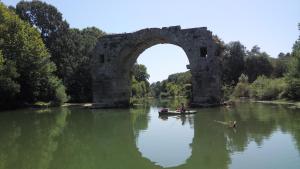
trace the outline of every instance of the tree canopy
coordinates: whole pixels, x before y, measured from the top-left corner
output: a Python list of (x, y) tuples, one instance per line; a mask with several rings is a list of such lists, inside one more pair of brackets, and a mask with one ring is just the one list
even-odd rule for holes
[(94, 27), (86, 28), (82, 30), (71, 28), (69, 28), (69, 24), (64, 20), (61, 13), (53, 6), (44, 2), (38, 1), (20, 1), (16, 7), (16, 13), (24, 20), (28, 22), (39, 30), (42, 38), (51, 55), (51, 59), (55, 64), (57, 68), (55, 72), (58, 77), (62, 79), (63, 83), (66, 87), (67, 94), (70, 96), (70, 101), (75, 102), (88, 102), (92, 100), (91, 81), (90, 69), (89, 66), (93, 48), (94, 48), (99, 37), (104, 36), (104, 32)]
[(51, 5), (41, 1), (35, 0), (37, 1), (25, 1), (21, 0), (16, 6), (16, 12), (20, 17), (22, 20), (26, 20), (27, 21), (32, 25), (36, 27), (40, 32), (43, 39), (47, 47), (50, 48), (54, 40), (58, 37), (62, 35), (68, 30), (69, 26), (67, 22), (63, 20), (62, 15), (57, 9), (57, 8)]
[(258, 46), (254, 46), (247, 54), (245, 62), (245, 73), (248, 77), (250, 82), (252, 83), (258, 76), (263, 75), (267, 76), (268, 77), (270, 76), (273, 70), (273, 67), (269, 59), (270, 58), (268, 54), (264, 52), (260, 52), (260, 48)]
[(231, 42), (225, 45), (224, 55), (223, 58), (222, 65), (223, 77), (223, 82), (227, 84), (232, 84), (230, 83), (236, 84), (238, 81), (238, 79), (243, 72), (244, 70), (245, 65), (244, 60), (246, 53), (246, 48), (238, 41), (236, 42)]
[(150, 85), (148, 81), (148, 80), (150, 76), (147, 71), (147, 69), (145, 65), (135, 63), (131, 71), (132, 73), (132, 87), (131, 85), (132, 91), (132, 97), (145, 97), (149, 93), (149, 89)]
[[(13, 101), (9, 101), (9, 103), (31, 103), (39, 100), (44, 101), (56, 100), (58, 102), (66, 101), (66, 96), (62, 84), (53, 73), (56, 69), (55, 64), (50, 61), (50, 56), (42, 40), (38, 31), (27, 23), (23, 21), (15, 14), (1, 3), (0, 4), (0, 46), (1, 56), (0, 71), (1, 79), (0, 90), (4, 96), (8, 96)], [(1, 100), (1, 104), (8, 104), (3, 100)], [(61, 96), (61, 98), (57, 98), (57, 96)]]

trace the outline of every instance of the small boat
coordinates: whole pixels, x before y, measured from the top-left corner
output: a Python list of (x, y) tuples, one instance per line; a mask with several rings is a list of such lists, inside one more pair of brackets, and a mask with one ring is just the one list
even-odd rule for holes
[(185, 115), (194, 114), (198, 112), (194, 110), (186, 110), (185, 112), (175, 111), (159, 111), (159, 115), (169, 115), (167, 116), (176, 115)]

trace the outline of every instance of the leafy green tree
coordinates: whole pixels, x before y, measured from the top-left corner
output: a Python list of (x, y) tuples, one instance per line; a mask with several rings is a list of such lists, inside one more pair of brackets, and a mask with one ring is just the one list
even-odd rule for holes
[(17, 72), (15, 63), (9, 60), (5, 60), (2, 54), (1, 49), (0, 51), (0, 95), (6, 97), (0, 97), (0, 104), (2, 107), (9, 104), (10, 102), (14, 101), (14, 99), (16, 96), (20, 91), (20, 86), (16, 81), (19, 76), (19, 75)]
[[(66, 101), (66, 96), (63, 90), (57, 90), (59, 89), (63, 89), (62, 83), (58, 79), (53, 73), (56, 69), (54, 63), (50, 61), (50, 56), (42, 40), (38, 31), (27, 23), (23, 22), (19, 17), (1, 3), (0, 4), (0, 50), (2, 51), (1, 68), (2, 76), (9, 76), (5, 79), (10, 83), (1, 86), (1, 91), (13, 90), (12, 94), (13, 98), (11, 103), (31, 103), (37, 101), (42, 101), (59, 100), (60, 103)], [(56, 96), (61, 96), (61, 98), (56, 98)], [(13, 89), (5, 88), (7, 87), (11, 87)], [(13, 84), (10, 86), (6, 85), (8, 84)], [(7, 71), (9, 73), (2, 73)]]
[(135, 97), (146, 97), (150, 91), (150, 85), (148, 81), (149, 77), (150, 77), (148, 73), (147, 74), (147, 69), (145, 65), (135, 63), (133, 67), (131, 73), (132, 71), (132, 96)]
[(150, 86), (151, 96), (156, 97), (154, 98), (158, 98), (160, 96), (161, 90), (161, 83), (159, 80), (158, 82), (152, 83)]
[(92, 81), (90, 71), (90, 60), (93, 54), (93, 50), (96, 45), (98, 38), (104, 35), (105, 33), (98, 29), (94, 27), (89, 27), (91, 28), (86, 28), (82, 30), (74, 29), (70, 29), (68, 32), (68, 38), (64, 39), (67, 41), (65, 48), (60, 50), (63, 50), (60, 66), (64, 73), (64, 83), (67, 88), (67, 92), (70, 96), (72, 102), (86, 102), (92, 100), (92, 91), (91, 87)]
[(25, 20), (38, 29), (45, 44), (51, 54), (51, 59), (56, 65), (57, 69), (56, 73), (60, 78), (64, 79), (66, 73), (64, 67), (63, 62), (65, 58), (63, 57), (69, 52), (64, 50), (69, 44), (69, 36), (68, 32), (69, 26), (67, 22), (63, 20), (62, 15), (54, 6), (38, 0), (32, 1), (25, 1), (21, 0), (16, 6), (16, 12), (20, 17), (21, 19)]
[(44, 42), (51, 53), (51, 59), (55, 64), (57, 68), (56, 73), (63, 81), (67, 92), (70, 97), (70, 101), (75, 102), (87, 102), (92, 100), (90, 66), (90, 59), (94, 48), (99, 37), (104, 36), (104, 32), (94, 27), (86, 28), (82, 30), (74, 29), (70, 29), (68, 23), (62, 18), (62, 14), (53, 6), (41, 1), (20, 1), (16, 7), (16, 12), (22, 19), (27, 21), (32, 25), (36, 27), (40, 32)]
[(148, 81), (148, 80), (150, 76), (147, 72), (147, 69), (145, 65), (139, 64), (134, 64), (133, 68), (132, 69), (133, 76), (135, 77), (138, 82), (144, 81)]
[[(287, 98), (295, 100), (300, 100), (300, 35), (299, 38), (295, 43), (293, 47), (292, 57), (290, 63), (289, 67), (288, 72), (286, 75), (286, 80), (288, 85), (286, 90), (286, 94)], [(299, 24), (299, 32), (300, 30), (300, 22)]]
[(179, 92), (179, 88), (178, 85), (177, 85), (173, 83), (167, 83), (167, 90), (169, 94), (169, 96), (173, 97), (178, 96)]
[(44, 41), (46, 45), (50, 50), (52, 48), (51, 47), (56, 38), (63, 35), (67, 30), (68, 30), (69, 26), (67, 22), (63, 20), (62, 15), (54, 6), (38, 0), (31, 1), (27, 1), (21, 0), (16, 6), (16, 12), (20, 17), (22, 19), (27, 21), (32, 25), (33, 25), (39, 30)]
[(300, 78), (300, 40), (296, 41), (296, 42), (293, 47), (292, 58), (290, 62), (289, 69), (287, 76), (290, 78)]
[(222, 70), (223, 74), (222, 78), (224, 83), (227, 84), (236, 84), (238, 81), (238, 79), (243, 72), (245, 63), (244, 62), (244, 58), (246, 54), (245, 50), (247, 49), (238, 41), (234, 42), (230, 42), (230, 43), (225, 45), (224, 56), (223, 55), (222, 66)]
[(245, 64), (245, 73), (248, 77), (249, 78), (249, 82), (252, 83), (258, 76), (263, 75), (270, 77), (270, 76), (273, 71), (273, 67), (269, 59), (270, 58), (268, 54), (264, 52), (260, 52), (260, 51), (259, 47), (255, 46), (250, 50), (252, 51), (248, 52), (246, 57)]
[(187, 84), (191, 84), (191, 78), (192, 76), (190, 71), (186, 71), (188, 72), (177, 73), (169, 75), (167, 81), (170, 82), (181, 85)]
[(191, 78), (192, 76), (190, 71), (185, 72), (172, 74), (168, 76), (168, 79), (164, 80), (161, 82), (152, 83), (150, 86), (151, 93), (153, 97), (170, 97), (183, 96), (190, 97), (191, 95), (192, 86), (191, 85)]
[(280, 53), (278, 56), (278, 58), (272, 60), (273, 68), (272, 77), (276, 78), (280, 78), (284, 76), (288, 71), (288, 67), (289, 61), (291, 57), (290, 53), (284, 54), (285, 53)]

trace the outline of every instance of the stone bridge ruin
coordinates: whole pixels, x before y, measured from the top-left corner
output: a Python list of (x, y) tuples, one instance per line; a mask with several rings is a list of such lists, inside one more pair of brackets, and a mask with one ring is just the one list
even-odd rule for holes
[[(94, 55), (91, 61), (91, 70), (93, 82), (92, 84), (93, 96), (93, 106), (97, 108), (120, 107), (128, 107), (131, 94), (131, 77), (130, 72), (137, 59), (142, 52), (151, 47), (158, 44), (172, 44), (181, 47), (185, 52), (188, 58), (190, 64), (186, 67), (191, 70), (192, 78), (192, 92), (191, 105), (196, 107), (220, 105), (221, 99), (220, 63), (215, 43), (212, 36), (212, 32), (208, 31), (206, 27), (186, 29), (181, 29), (180, 26), (174, 26), (172, 27), (154, 28), (144, 29), (136, 32), (130, 33), (106, 35), (100, 38), (94, 50)], [(156, 69), (164, 70), (163, 66)]]

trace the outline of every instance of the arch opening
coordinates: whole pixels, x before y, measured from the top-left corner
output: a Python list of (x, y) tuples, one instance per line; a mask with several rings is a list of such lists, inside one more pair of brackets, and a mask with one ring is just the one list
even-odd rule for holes
[(192, 79), (191, 72), (187, 69), (189, 62), (188, 57), (185, 52), (180, 46), (171, 44), (157, 44), (141, 51), (144, 51), (137, 56), (131, 56), (136, 58), (135, 63), (132, 68), (130, 75), (132, 79), (131, 84), (131, 97), (137, 98), (142, 97), (146, 97), (150, 96), (156, 98), (165, 97), (186, 96), (191, 93), (191, 87)]
[(150, 76), (149, 81), (151, 83), (164, 80), (168, 78), (168, 74), (169, 75), (176, 73), (189, 71), (185, 65), (189, 65), (189, 61), (187, 56), (184, 50), (179, 46), (171, 44), (158, 44), (153, 46), (152, 46), (143, 51), (138, 57), (136, 61), (136, 63), (145, 65)]

